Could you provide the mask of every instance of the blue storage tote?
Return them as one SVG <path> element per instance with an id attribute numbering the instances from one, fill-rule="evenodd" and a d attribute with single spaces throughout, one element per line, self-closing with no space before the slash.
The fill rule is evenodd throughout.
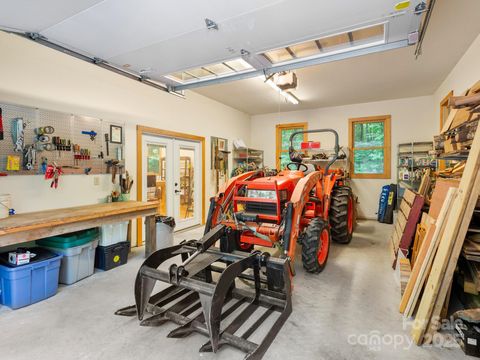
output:
<path id="1" fill-rule="evenodd" d="M 52 254 L 52 258 L 15 267 L 11 267 L 0 265 L 0 303 L 13 309 L 20 308 L 43 300 L 56 294 L 58 288 L 59 272 L 62 255 Z"/>

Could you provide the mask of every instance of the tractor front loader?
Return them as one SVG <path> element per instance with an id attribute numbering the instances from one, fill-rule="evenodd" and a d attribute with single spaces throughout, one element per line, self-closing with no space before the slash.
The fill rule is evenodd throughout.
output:
<path id="1" fill-rule="evenodd" d="M 118 310 L 117 315 L 133 316 L 137 315 L 143 326 L 158 326 L 169 321 L 180 326 L 169 333 L 168 337 L 184 337 L 194 332 L 204 335 L 209 339 L 199 350 L 215 352 L 222 346 L 227 344 L 245 352 L 245 359 L 261 359 L 292 311 L 291 296 L 296 246 L 300 243 L 303 266 L 307 272 L 319 273 L 326 267 L 332 235 L 337 242 L 348 243 L 352 237 L 354 216 L 352 192 L 346 185 L 344 172 L 329 168 L 337 160 L 339 152 L 338 135 L 333 129 L 307 131 L 333 133 L 335 140 L 334 152 L 323 167 L 293 147 L 294 138 L 304 132 L 293 133 L 290 139 L 290 160 L 287 169 L 274 176 L 264 176 L 263 171 L 251 171 L 230 179 L 211 201 L 204 236 L 199 240 L 192 240 L 154 252 L 144 262 L 138 272 L 135 283 L 135 305 Z M 156 281 L 170 285 L 152 295 Z M 264 248 L 276 248 L 280 255 L 272 256 Z M 301 144 L 309 147 L 311 143 Z"/>

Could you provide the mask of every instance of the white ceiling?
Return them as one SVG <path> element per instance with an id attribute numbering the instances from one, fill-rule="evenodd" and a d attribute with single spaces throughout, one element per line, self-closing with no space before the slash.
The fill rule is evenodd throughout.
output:
<path id="1" fill-rule="evenodd" d="M 130 64 L 129 71 L 151 70 L 147 75 L 153 79 L 160 79 L 164 74 L 239 57 L 243 48 L 253 54 L 382 21 L 388 21 L 387 42 L 404 39 L 408 32 L 416 29 L 415 16 L 410 12 L 420 0 L 413 0 L 407 15 L 391 17 L 394 6 L 399 0 L 246 0 L 240 1 L 204 0 L 161 1 L 157 0 L 0 0 L 0 26 L 23 31 L 38 32 L 52 41 L 119 66 Z M 480 10 L 480 0 L 438 0 L 424 46 L 424 54 L 418 61 L 414 60 L 412 47 L 374 54 L 297 70 L 300 85 L 294 94 L 302 101 L 298 106 L 286 105 L 279 96 L 259 78 L 239 81 L 197 89 L 198 92 L 250 114 L 256 114 L 337 105 L 427 94 L 431 94 L 478 34 L 480 26 L 477 16 Z M 206 30 L 204 19 L 209 18 L 219 23 L 219 31 Z"/>
<path id="2" fill-rule="evenodd" d="M 302 102 L 298 105 L 288 104 L 260 78 L 256 78 L 196 89 L 197 92 L 250 114 L 257 114 L 341 105 L 432 94 L 438 87 L 480 32 L 480 22 L 477 17 L 480 12 L 480 0 L 437 0 L 423 46 L 423 54 L 416 61 L 414 55 L 414 46 L 320 65 L 296 70 L 299 84 L 298 88 L 294 93 Z"/>
<path id="3" fill-rule="evenodd" d="M 37 32 L 49 40 L 90 56 L 100 58 L 118 66 L 129 64 L 129 71 L 149 70 L 148 77 L 159 81 L 162 75 L 195 67 L 223 61 L 241 56 L 242 49 L 254 54 L 335 33 L 384 21 L 388 22 L 387 42 L 392 42 L 405 39 L 408 32 L 417 29 L 419 16 L 413 15 L 413 7 L 422 0 L 412 0 L 410 8 L 404 12 L 396 12 L 393 7 L 399 0 L 367 0 L 363 1 L 341 0 L 258 0 L 227 1 L 223 0 L 193 0 L 171 1 L 147 0 L 55 0 L 35 1 L 31 0 L 0 0 L 0 26 L 28 32 Z M 219 30 L 206 30 L 205 17 L 218 22 Z"/>

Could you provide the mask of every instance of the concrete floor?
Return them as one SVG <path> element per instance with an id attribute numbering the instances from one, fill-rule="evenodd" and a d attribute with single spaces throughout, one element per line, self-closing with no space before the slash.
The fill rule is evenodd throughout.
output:
<path id="1" fill-rule="evenodd" d="M 359 224 L 353 241 L 349 246 L 332 245 L 329 262 L 324 272 L 318 275 L 306 274 L 297 260 L 297 274 L 294 279 L 293 312 L 263 359 L 459 359 L 465 355 L 458 347 L 419 347 L 409 344 L 409 330 L 403 328 L 402 317 L 398 312 L 399 290 L 394 273 L 391 269 L 388 243 L 391 227 L 372 221 L 364 221 Z M 20 360 L 65 359 L 143 359 L 243 359 L 243 353 L 227 347 L 223 348 L 216 354 L 198 353 L 198 349 L 206 340 L 203 336 L 195 334 L 183 340 L 166 338 L 167 333 L 176 325 L 168 324 L 158 328 L 139 327 L 136 318 L 127 318 L 112 315 L 116 309 L 133 303 L 133 284 L 136 273 L 143 258 L 141 249 L 134 249 L 127 265 L 108 272 L 97 272 L 91 277 L 71 286 L 61 286 L 57 295 L 40 303 L 14 311 L 4 307 L 0 309 L 0 358 Z M 175 235 L 177 240 L 198 238 L 201 233 L 201 228 Z"/>

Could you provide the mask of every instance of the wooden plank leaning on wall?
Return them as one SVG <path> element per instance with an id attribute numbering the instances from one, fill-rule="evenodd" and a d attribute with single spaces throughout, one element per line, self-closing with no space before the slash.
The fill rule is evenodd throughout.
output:
<path id="1" fill-rule="evenodd" d="M 424 336 L 427 332 L 426 342 L 431 340 L 432 334 L 436 331 L 441 310 L 445 301 L 466 234 L 480 191 L 480 131 L 477 131 L 473 141 L 463 175 L 461 179 L 457 195 L 452 204 L 450 215 L 446 220 L 445 229 L 440 239 L 440 243 L 432 267 L 417 313 L 414 325 L 412 329 L 412 337 L 416 344 L 424 343 Z"/>

